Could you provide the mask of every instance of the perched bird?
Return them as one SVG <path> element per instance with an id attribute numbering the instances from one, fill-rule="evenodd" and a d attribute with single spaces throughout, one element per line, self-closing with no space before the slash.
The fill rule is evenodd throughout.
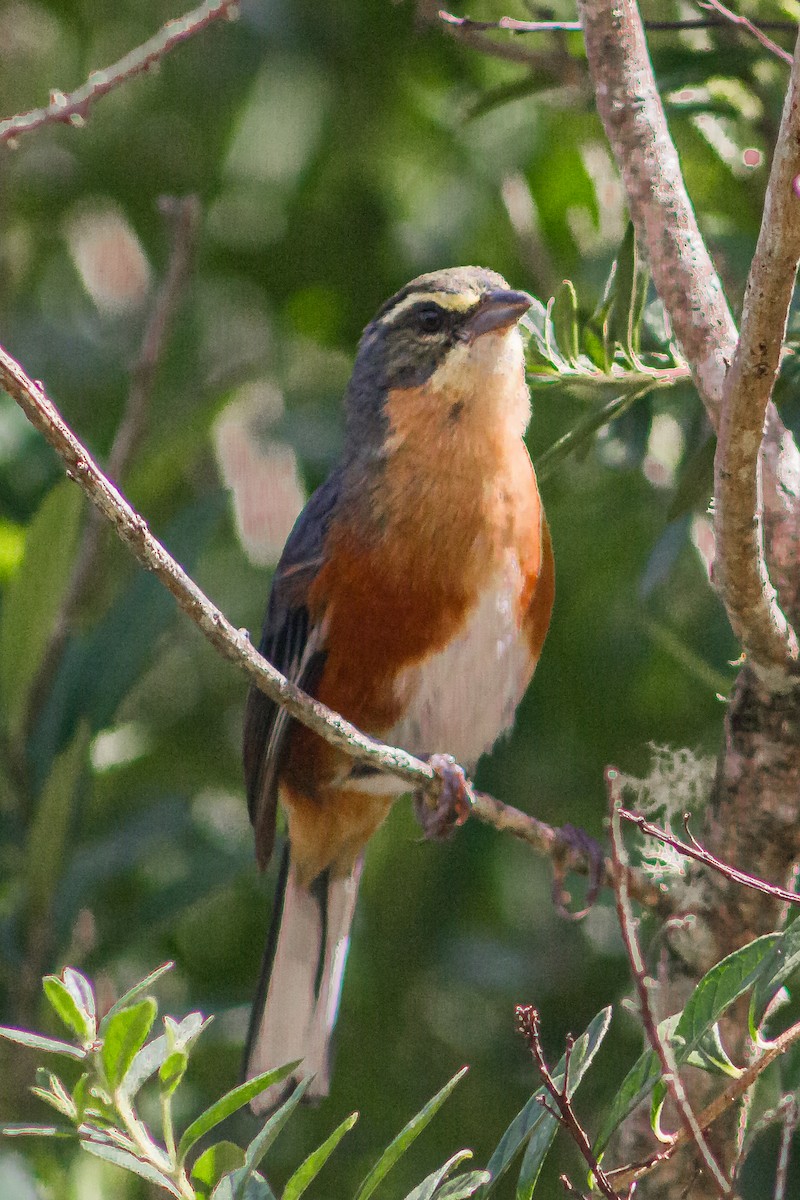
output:
<path id="1" fill-rule="evenodd" d="M 369 734 L 421 756 L 447 751 L 468 771 L 508 728 L 537 663 L 550 619 L 555 584 L 551 543 L 535 477 L 523 438 L 531 414 L 519 322 L 532 300 L 492 271 L 466 266 L 419 276 L 385 303 L 363 333 L 345 398 L 346 430 L 341 463 L 309 500 L 287 542 L 274 577 L 261 643 L 262 653 L 293 681 Z M 259 866 L 265 868 L 273 851 L 277 807 L 287 815 L 288 835 L 259 991 L 253 1009 L 246 1061 L 247 1077 L 300 1058 L 297 1079 L 313 1074 L 308 1096 L 328 1094 L 329 1042 L 336 1017 L 364 847 L 407 784 L 354 761 L 296 722 L 255 688 L 248 696 L 244 740 L 245 774 Z M 280 1097 L 273 1088 L 257 1097 L 252 1107 L 264 1112 Z"/>

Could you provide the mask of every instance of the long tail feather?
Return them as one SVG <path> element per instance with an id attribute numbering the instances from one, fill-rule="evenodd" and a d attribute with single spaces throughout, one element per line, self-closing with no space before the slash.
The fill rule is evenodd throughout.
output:
<path id="1" fill-rule="evenodd" d="M 331 878 L 327 872 L 318 878 L 310 890 L 299 885 L 287 848 L 284 853 L 260 982 L 253 1008 L 246 1052 L 246 1077 L 250 1077 L 299 1058 L 303 1060 L 290 1080 L 261 1093 L 251 1103 L 254 1112 L 261 1114 L 274 1107 L 295 1083 L 309 1076 L 315 1076 L 306 1094 L 310 1100 L 328 1095 L 330 1074 L 330 1043 L 338 1009 L 361 868 L 360 860 L 349 876 Z"/>

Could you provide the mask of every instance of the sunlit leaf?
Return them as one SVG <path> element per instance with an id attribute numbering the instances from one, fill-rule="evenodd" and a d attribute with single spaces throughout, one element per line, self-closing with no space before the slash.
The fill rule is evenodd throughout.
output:
<path id="1" fill-rule="evenodd" d="M 405 1200 L 432 1200 L 439 1186 L 456 1167 L 466 1160 L 472 1157 L 472 1150 L 462 1150 L 453 1156 L 443 1165 L 433 1172 L 407 1195 Z"/>
<path id="2" fill-rule="evenodd" d="M 299 1064 L 299 1060 L 258 1075 L 225 1094 L 188 1126 L 181 1138 L 178 1149 L 178 1156 L 181 1162 L 185 1160 L 186 1155 L 200 1138 L 267 1088 L 286 1079 Z"/>
<path id="3" fill-rule="evenodd" d="M 25 1045 L 42 1052 L 64 1055 L 81 1061 L 85 1056 L 85 1051 L 75 1045 L 58 1040 L 41 1036 L 27 1031 L 4 1026 L 0 1026 L 0 1037 Z"/>
<path id="4" fill-rule="evenodd" d="M 464 1067 L 415 1115 L 387 1147 L 365 1178 L 357 1191 L 355 1200 L 367 1200 L 401 1157 L 424 1129 L 463 1077 L 468 1068 Z"/>
<path id="5" fill-rule="evenodd" d="M 105 1142 L 101 1142 L 91 1139 L 81 1139 L 81 1146 L 90 1153 L 135 1174 L 164 1189 L 177 1197 L 181 1198 L 181 1191 L 170 1179 L 150 1163 L 139 1158 L 124 1149 Z"/>
<path id="6" fill-rule="evenodd" d="M 101 1053 L 102 1064 L 110 1087 L 114 1089 L 123 1081 L 137 1054 L 145 1042 L 157 1015 L 157 1004 L 150 996 L 137 1003 L 117 1012 L 107 1026 L 105 1031 Z"/>
<path id="7" fill-rule="evenodd" d="M 281 1200 L 298 1200 L 323 1167 L 344 1136 L 351 1130 L 359 1117 L 357 1112 L 344 1119 L 321 1145 L 309 1155 L 290 1177 L 285 1186 Z"/>

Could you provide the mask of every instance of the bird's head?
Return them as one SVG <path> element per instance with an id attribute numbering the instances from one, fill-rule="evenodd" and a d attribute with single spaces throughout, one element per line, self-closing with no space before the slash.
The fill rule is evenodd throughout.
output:
<path id="1" fill-rule="evenodd" d="M 520 412 L 507 415 L 512 419 L 518 416 L 521 435 L 529 415 L 528 394 L 524 379 L 524 352 L 517 324 L 532 302 L 528 293 L 512 290 L 498 273 L 475 267 L 461 267 L 430 273 L 412 280 L 383 305 L 362 335 L 347 397 L 348 441 L 352 452 L 362 448 L 377 450 L 387 434 L 387 407 L 402 408 L 405 394 L 418 411 L 421 397 L 431 419 L 476 415 L 478 420 L 491 418 L 490 409 L 508 402 Z"/>

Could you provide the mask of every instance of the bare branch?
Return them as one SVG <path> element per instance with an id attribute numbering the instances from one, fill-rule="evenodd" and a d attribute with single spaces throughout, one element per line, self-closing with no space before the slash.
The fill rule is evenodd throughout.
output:
<path id="1" fill-rule="evenodd" d="M 712 421 L 717 424 L 727 365 L 735 349 L 737 333 L 718 277 L 700 233 L 682 176 L 676 148 L 671 138 L 649 58 L 642 23 L 634 0 L 579 0 L 587 55 L 596 93 L 598 110 L 624 182 L 630 211 L 641 247 L 645 249 L 653 280 Z"/>
<path id="2" fill-rule="evenodd" d="M 723 862 L 699 844 L 688 829 L 689 813 L 684 814 L 684 823 L 690 843 L 685 843 L 639 814 L 620 807 L 619 817 L 636 825 L 643 834 L 650 836 L 675 849 L 679 854 L 698 862 L 720 873 L 733 882 L 753 889 L 782 902 L 794 905 L 800 905 L 800 894 L 769 883 Z"/>
<path id="3" fill-rule="evenodd" d="M 776 20 L 752 22 L 731 12 L 718 4 L 713 4 L 719 15 L 662 21 L 644 20 L 644 28 L 650 32 L 677 32 L 716 28 L 729 28 L 731 24 L 739 24 L 761 41 L 764 31 L 796 34 L 797 22 Z M 492 31 L 506 31 L 517 34 L 564 33 L 581 33 L 582 22 L 562 20 L 525 21 L 505 16 L 495 20 L 478 20 L 467 17 L 460 17 L 441 9 L 438 16 L 444 22 L 468 30 L 479 32 Z M 791 56 L 767 38 L 761 43 L 791 64 Z"/>
<path id="4" fill-rule="evenodd" d="M 534 1007 L 527 1005 L 517 1005 L 515 1011 L 518 1028 L 525 1040 L 543 1084 L 555 1107 L 554 1116 L 572 1138 L 592 1173 L 598 1191 L 609 1200 L 620 1200 L 619 1194 L 615 1191 L 592 1149 L 590 1141 L 573 1108 L 569 1092 L 569 1063 L 574 1043 L 571 1037 L 567 1040 L 564 1059 L 564 1074 L 562 1086 L 556 1084 L 545 1059 L 541 1044 L 539 1014 Z"/>
<path id="5" fill-rule="evenodd" d="M 53 91 L 48 105 L 0 121 L 0 144 L 12 144 L 21 136 L 49 124 L 64 123 L 78 125 L 85 121 L 94 102 L 134 76 L 146 72 L 177 46 L 201 32 L 218 19 L 234 19 L 238 9 L 238 0 L 209 0 L 181 17 L 169 21 L 150 39 L 107 68 L 92 72 L 85 84 L 67 95 L 59 91 Z"/>
<path id="6" fill-rule="evenodd" d="M 760 233 L 745 292 L 740 338 L 727 380 L 715 461 L 716 533 L 715 581 L 725 602 L 732 627 L 753 665 L 778 674 L 796 666 L 798 658 L 797 636 L 781 610 L 766 569 L 762 520 L 761 445 L 768 405 L 778 372 L 800 251 L 800 195 L 797 190 L 800 167 L 800 43 L 799 39 L 767 189 Z"/>
<path id="7" fill-rule="evenodd" d="M 720 1198 L 732 1195 L 732 1186 L 723 1174 L 710 1149 L 686 1093 L 672 1049 L 667 1040 L 661 1037 L 650 1000 L 650 987 L 630 905 L 625 868 L 627 864 L 621 829 L 619 785 L 619 776 L 616 770 L 607 768 L 606 775 L 609 799 L 611 854 L 615 870 L 615 900 L 620 927 L 639 1000 L 641 1016 L 648 1042 L 658 1058 L 661 1067 L 662 1077 L 678 1112 L 687 1135 L 695 1145 L 701 1160 Z"/>
<path id="8" fill-rule="evenodd" d="M 123 415 L 109 454 L 108 474 L 117 481 L 125 474 L 144 431 L 158 368 L 165 349 L 170 328 L 185 289 L 196 242 L 200 212 L 198 198 L 191 196 L 179 199 L 163 197 L 159 205 L 171 224 L 171 245 L 167 271 L 155 298 L 151 314 L 146 326 L 138 356 L 131 372 L 131 383 Z M 31 688 L 24 729 L 29 731 L 40 709 L 44 696 L 56 670 L 74 618 L 93 581 L 102 547 L 102 537 L 105 526 L 100 512 L 94 507 L 90 512 L 67 588 L 52 627 L 49 639 L 41 658 L 41 666 Z"/>
<path id="9" fill-rule="evenodd" d="M 236 630 L 152 534 L 143 518 L 134 510 L 105 475 L 50 401 L 40 383 L 31 380 L 20 365 L 0 346 L 0 383 L 64 461 L 69 477 L 76 481 L 144 568 L 152 572 L 172 594 L 179 605 L 222 656 L 243 670 L 257 687 L 321 737 L 350 756 L 406 780 L 411 788 L 435 796 L 441 788 L 441 778 L 430 765 L 399 748 L 390 747 L 360 732 L 353 725 L 294 685 L 254 649 L 245 630 Z M 545 855 L 564 854 L 559 831 L 492 797 L 470 790 L 470 813 L 483 822 L 513 834 Z M 645 877 L 631 870 L 627 878 L 632 895 L 663 912 L 669 909 L 668 897 Z M 587 875 L 595 867 L 588 855 L 574 852 L 569 859 L 573 869 Z"/>
<path id="10" fill-rule="evenodd" d="M 702 7 L 713 9 L 725 20 L 739 27 L 754 37 L 763 47 L 786 63 L 791 65 L 793 60 L 791 55 L 770 39 L 759 25 L 751 21 L 747 18 L 734 12 L 721 3 L 721 0 L 699 0 Z"/>

